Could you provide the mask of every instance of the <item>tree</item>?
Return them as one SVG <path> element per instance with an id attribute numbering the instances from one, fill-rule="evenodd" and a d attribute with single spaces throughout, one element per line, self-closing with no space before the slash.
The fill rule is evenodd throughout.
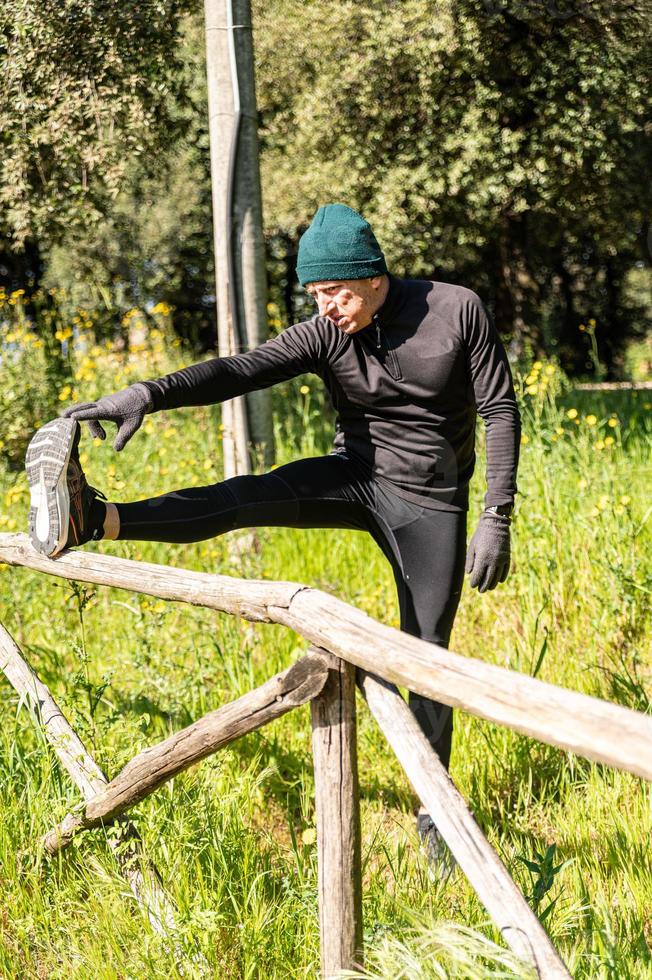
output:
<path id="1" fill-rule="evenodd" d="M 374 224 L 394 272 L 462 282 L 476 289 L 492 307 L 501 332 L 511 335 L 514 350 L 557 351 L 567 369 L 586 371 L 586 337 L 577 326 L 595 317 L 601 358 L 615 371 L 625 339 L 649 325 L 650 252 L 647 242 L 652 205 L 649 68 L 650 0 L 487 0 L 371 0 L 362 6 L 350 0 L 253 0 L 265 228 L 272 295 L 292 320 L 311 310 L 295 287 L 294 260 L 299 234 L 321 202 L 338 199 L 359 208 Z M 168 139 L 159 139 L 155 168 L 149 154 L 125 154 L 119 194 L 101 193 L 100 169 L 92 191 L 102 223 L 72 217 L 58 253 L 57 276 L 72 278 L 70 255 L 86 289 L 101 280 L 111 290 L 116 279 L 128 305 L 142 297 L 163 298 L 177 307 L 175 323 L 189 335 L 198 322 L 204 348 L 211 342 L 212 285 L 203 26 L 197 12 L 185 19 L 165 113 Z M 62 225 L 56 213 L 32 244 L 50 253 L 50 229 Z M 47 196 L 38 190 L 34 203 L 47 218 Z M 85 210 L 91 190 L 70 201 Z M 39 125 L 34 112 L 25 125 Z M 21 117 L 12 107 L 14 128 Z"/>
<path id="2" fill-rule="evenodd" d="M 205 0 L 209 122 L 219 350 L 222 357 L 258 347 L 267 337 L 267 292 L 260 184 L 253 49 L 249 0 Z M 270 466 L 274 458 L 270 392 L 262 389 L 234 399 L 223 406 L 225 476 L 251 473 L 250 447 L 256 453 L 262 451 L 264 462 Z"/>
<path id="3" fill-rule="evenodd" d="M 179 18 L 184 6 L 182 0 L 8 0 L 0 10 L 0 49 L 2 56 L 3 85 L 0 96 L 0 145 L 2 149 L 2 175 L 0 197 L 3 230 L 16 247 L 34 239 L 50 244 L 75 227 L 95 225 L 104 217 L 129 177 L 131 161 L 139 159 L 144 170 L 155 165 L 155 153 L 170 141 L 170 107 L 174 105 L 178 64 L 176 57 Z"/>
<path id="4" fill-rule="evenodd" d="M 305 7 L 299 0 L 279 0 L 274 5 L 256 4 L 260 71 L 259 101 L 263 122 L 263 176 L 268 226 L 295 238 L 316 207 L 327 200 L 342 200 L 359 208 L 374 224 L 394 270 L 401 274 L 449 279 L 473 285 L 493 306 L 500 329 L 536 349 L 576 331 L 565 351 L 570 368 L 577 348 L 576 324 L 591 315 L 613 331 L 602 351 L 613 360 L 627 328 L 645 324 L 645 315 L 624 308 L 621 286 L 627 269 L 641 258 L 642 228 L 651 203 L 649 182 L 642 188 L 641 174 L 650 170 L 648 48 L 650 9 L 644 2 L 612 4 L 569 2 L 442 0 L 435 6 L 427 0 L 358 5 L 348 0 L 320 0 Z"/>

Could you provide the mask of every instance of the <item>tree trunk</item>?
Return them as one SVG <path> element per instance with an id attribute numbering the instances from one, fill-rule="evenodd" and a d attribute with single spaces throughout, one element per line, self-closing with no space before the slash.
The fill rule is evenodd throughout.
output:
<path id="1" fill-rule="evenodd" d="M 540 289 L 529 265 L 526 215 L 503 215 L 500 233 L 498 279 L 495 292 L 501 300 L 501 319 L 496 316 L 498 329 L 502 332 L 509 326 L 513 335 L 515 352 L 519 354 L 524 350 L 524 340 L 530 340 L 537 354 L 541 353 L 540 298 Z"/>
<path id="2" fill-rule="evenodd" d="M 267 337 L 265 261 L 257 138 L 257 125 L 251 21 L 249 0 L 205 0 L 208 91 L 219 355 L 227 356 L 259 346 Z M 273 461 L 273 435 L 270 392 L 264 389 L 223 404 L 225 478 L 251 472 L 253 459 L 261 457 L 267 466 Z"/>

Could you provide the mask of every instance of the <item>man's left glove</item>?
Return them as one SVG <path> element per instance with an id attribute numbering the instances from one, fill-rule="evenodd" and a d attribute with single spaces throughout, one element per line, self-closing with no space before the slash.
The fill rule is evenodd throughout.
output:
<path id="1" fill-rule="evenodd" d="M 114 394 L 102 397 L 96 401 L 72 405 L 60 414 L 64 417 L 71 418 L 79 422 L 87 421 L 92 437 L 104 440 L 107 436 L 99 420 L 107 420 L 115 423 L 118 428 L 113 448 L 119 453 L 142 424 L 145 415 L 153 410 L 154 400 L 149 388 L 143 382 L 138 382 Z"/>
<path id="2" fill-rule="evenodd" d="M 482 593 L 494 589 L 496 585 L 506 580 L 510 565 L 510 518 L 486 511 L 481 514 L 477 528 L 470 542 L 467 554 L 465 572 L 471 575 L 470 584 Z"/>

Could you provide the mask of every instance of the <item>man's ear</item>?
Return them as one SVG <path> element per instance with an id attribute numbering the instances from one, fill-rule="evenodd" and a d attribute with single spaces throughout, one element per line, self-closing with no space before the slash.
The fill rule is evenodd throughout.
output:
<path id="1" fill-rule="evenodd" d="M 374 290 L 378 290 L 383 280 L 383 276 L 381 275 L 379 276 L 371 277 L 369 281 L 371 285 Z"/>

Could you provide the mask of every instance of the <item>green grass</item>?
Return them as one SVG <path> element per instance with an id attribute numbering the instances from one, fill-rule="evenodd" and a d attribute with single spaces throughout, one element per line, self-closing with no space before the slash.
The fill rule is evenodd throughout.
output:
<path id="1" fill-rule="evenodd" d="M 27 711 L 6 682 L 0 683 L 0 888 L 0 975 L 10 977 L 99 978 L 176 976 L 180 949 L 185 978 L 199 974 L 200 952 L 218 977 L 315 977 L 318 967 L 314 810 L 308 708 L 303 707 L 178 777 L 136 808 L 133 818 L 179 909 L 179 934 L 167 944 L 144 922 L 118 873 L 101 829 L 84 835 L 55 862 L 40 861 L 38 838 L 80 798 L 57 766 Z M 450 646 L 460 652 L 645 711 L 650 708 L 650 608 L 649 455 L 652 420 L 648 393 L 573 394 L 552 384 L 546 391 L 524 396 L 527 443 L 523 444 L 513 572 L 505 585 L 483 597 L 466 586 Z M 649 843 L 652 826 L 649 787 L 633 777 L 586 761 L 458 712 L 451 773 L 492 843 L 545 922 L 575 978 L 652 978 L 652 866 Z M 0 568 L 1 618 L 107 773 L 114 774 L 137 751 L 251 688 L 290 663 L 306 645 L 290 631 L 105 588 L 83 588 L 22 569 Z M 363 704 L 359 705 L 365 926 L 370 975 L 381 977 L 524 977 L 524 968 L 491 943 L 501 943 L 478 899 L 459 871 L 444 885 L 433 878 L 415 843 L 412 791 Z M 225 537 L 189 546 L 118 542 L 95 546 L 102 552 L 211 572 L 302 581 L 334 593 L 383 621 L 397 626 L 397 608 L 390 568 L 373 542 L 359 531 L 260 529 L 260 553 L 233 558 Z M 138 499 L 175 487 L 220 479 L 219 410 L 206 408 L 153 416 L 120 456 L 107 445 L 86 444 L 89 479 L 116 500 Z M 275 391 L 279 462 L 328 450 L 329 418 L 312 378 L 308 395 L 299 393 L 301 379 Z M 2 470 L 0 531 L 24 528 L 28 502 L 23 474 Z M 82 398 L 117 387 L 116 361 L 98 356 L 97 375 L 89 378 Z M 556 872 L 548 891 L 541 896 L 546 851 L 553 843 Z M 473 485 L 472 522 L 481 507 L 483 455 Z M 153 368 L 135 359 L 132 377 L 151 376 Z M 576 408 L 580 425 L 566 415 Z"/>

